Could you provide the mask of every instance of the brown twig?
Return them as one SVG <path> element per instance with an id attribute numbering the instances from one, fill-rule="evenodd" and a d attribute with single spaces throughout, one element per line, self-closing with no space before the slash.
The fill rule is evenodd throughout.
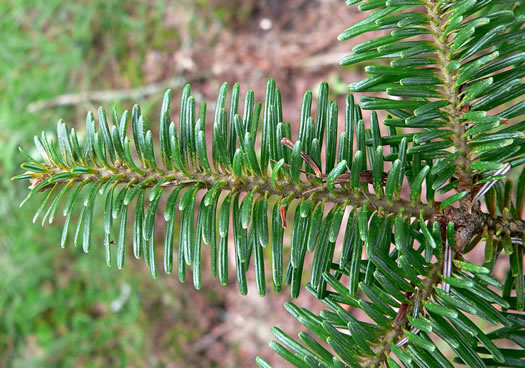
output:
<path id="1" fill-rule="evenodd" d="M 160 93 L 169 88 L 180 88 L 190 81 L 186 78 L 179 76 L 162 81 L 145 85 L 137 88 L 108 90 L 88 91 L 61 95 L 50 99 L 36 101 L 29 104 L 26 109 L 30 112 L 36 112 L 41 110 L 58 106 L 62 106 L 75 105 L 92 101 L 101 102 L 133 99 L 138 100 L 154 94 Z M 205 75 L 201 75 L 191 79 L 192 81 L 209 77 Z"/>

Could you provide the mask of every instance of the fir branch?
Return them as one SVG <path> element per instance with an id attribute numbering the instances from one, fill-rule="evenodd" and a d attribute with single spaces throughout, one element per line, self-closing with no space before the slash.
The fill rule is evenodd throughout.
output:
<path id="1" fill-rule="evenodd" d="M 503 234 L 507 233 L 514 237 L 522 239 L 525 238 L 525 220 L 513 219 L 507 219 L 500 217 L 495 218 L 488 214 L 480 212 L 476 213 L 476 214 L 481 220 L 478 226 L 478 231 L 483 229 L 485 225 L 488 227 L 488 230 Z"/>
<path id="2" fill-rule="evenodd" d="M 393 328 L 384 332 L 381 342 L 376 348 L 374 356 L 364 361 L 362 366 L 369 368 L 378 367 L 385 363 L 391 352 L 391 344 L 396 344 L 405 337 L 403 330 L 409 326 L 409 322 L 407 316 L 411 314 L 414 310 L 423 310 L 423 303 L 431 298 L 434 293 L 434 286 L 442 282 L 440 274 L 443 264 L 439 262 L 434 265 L 430 271 L 422 280 L 423 287 L 418 289 L 416 293 L 412 295 L 411 301 L 414 301 L 409 305 L 405 314 Z"/>
<path id="3" fill-rule="evenodd" d="M 197 172 L 187 175 L 179 171 L 164 171 L 160 173 L 155 170 L 143 169 L 142 175 L 123 166 L 111 170 L 106 168 L 98 168 L 96 172 L 76 175 L 72 178 L 68 176 L 66 182 L 89 182 L 96 183 L 99 179 L 117 177 L 116 183 L 125 184 L 132 183 L 130 187 L 153 188 L 160 182 L 162 187 L 167 188 L 200 183 L 209 189 L 218 183 L 223 183 L 222 190 L 243 193 L 249 193 L 254 191 L 260 195 L 272 195 L 278 198 L 289 198 L 289 200 L 301 200 L 312 199 L 316 201 L 336 204 L 346 204 L 352 207 L 360 208 L 367 202 L 381 213 L 396 214 L 404 214 L 413 218 L 421 216 L 431 221 L 452 221 L 458 231 L 456 242 L 465 245 L 472 239 L 473 235 L 483 230 L 486 225 L 491 230 L 500 233 L 508 233 L 514 237 L 521 238 L 525 237 L 525 220 L 506 219 L 500 216 L 494 217 L 481 211 L 472 211 L 462 208 L 448 207 L 444 213 L 423 203 L 414 203 L 404 199 L 398 199 L 391 203 L 385 198 L 378 199 L 371 195 L 366 195 L 366 192 L 357 193 L 345 187 L 339 187 L 331 191 L 324 185 L 316 183 L 303 183 L 299 185 L 289 181 L 276 179 L 273 183 L 266 179 L 254 176 L 244 176 L 240 178 L 228 173 L 213 173 Z M 71 171 L 49 167 L 48 171 L 40 180 L 48 179 L 58 174 L 69 174 Z M 468 235 L 462 235 L 462 229 L 468 226 Z"/>
<path id="4" fill-rule="evenodd" d="M 242 295 L 247 293 L 247 271 L 253 255 L 257 293 L 266 294 L 264 253 L 271 253 L 273 287 L 280 292 L 283 278 L 296 298 L 301 287 L 306 252 L 314 252 L 311 279 L 306 288 L 330 309 L 316 316 L 306 309 L 287 304 L 288 311 L 335 351 L 338 358 L 308 335 L 298 335 L 306 348 L 278 329 L 271 330 L 281 343 L 271 342 L 272 349 L 296 366 L 399 366 L 390 355 L 396 355 L 405 366 L 452 366 L 427 334 L 434 333 L 454 350 L 461 362 L 475 368 L 509 363 L 492 339 L 515 339 L 523 325 L 511 311 L 525 309 L 525 290 L 523 257 L 525 173 L 519 176 L 516 191 L 507 175 L 510 169 L 524 165 L 524 122 L 514 123 L 524 112 L 522 101 L 508 107 L 507 103 L 525 94 L 522 44 L 523 6 L 514 6 L 514 2 L 405 0 L 369 1 L 360 3 L 359 10 L 372 10 L 371 15 L 344 31 L 339 39 L 348 39 L 364 33 L 393 28 L 392 34 L 362 42 L 341 63 L 347 65 L 374 59 L 391 59 L 391 64 L 365 67 L 370 77 L 350 85 L 352 91 L 384 92 L 395 98 L 362 97 L 362 108 L 387 110 L 388 135 L 382 135 L 377 114 L 373 110 L 368 129 L 351 94 L 346 97 L 344 131 L 338 132 L 338 105 L 328 100 L 328 84 L 321 84 L 316 117 L 312 116 L 312 92 L 305 92 L 297 138 L 292 140 L 290 124 L 284 123 L 280 93 L 273 80 L 269 80 L 263 105 L 255 103 L 253 91 L 247 92 L 242 117 L 239 111 L 240 86 L 234 84 L 227 108 L 228 85 L 223 83 L 216 102 L 211 144 L 206 143 L 206 103 L 198 110 L 189 85 L 183 88 L 178 127 L 170 118 L 171 91 L 166 92 L 161 109 L 158 153 L 139 106 L 134 107 L 131 114 L 132 136 L 128 136 L 128 113 L 113 110 L 111 130 L 103 108 L 99 110 L 98 126 L 92 113 L 86 117 L 86 138 L 81 146 L 74 130 L 69 131 L 61 121 L 57 126 L 57 141 L 35 137 L 35 143 L 45 163 L 30 158 L 21 166 L 27 171 L 14 179 L 29 179 L 32 185 L 25 201 L 40 192 L 45 192 L 43 201 L 34 218 L 52 222 L 62 197 L 67 198 L 62 246 L 66 241 L 75 203 L 83 202 L 73 243 L 82 242 L 86 253 L 90 248 L 92 219 L 97 192 L 105 193 L 104 224 L 107 263 L 111 262 L 112 221 L 120 216 L 117 252 L 117 267 L 124 266 L 128 207 L 134 199 L 133 252 L 138 259 L 143 256 L 154 278 L 157 274 L 155 258 L 155 219 L 164 189 L 173 188 L 165 204 L 164 269 L 172 273 L 176 210 L 182 213 L 177 254 L 179 279 L 184 282 L 188 265 L 192 269 L 195 288 L 201 285 L 201 241 L 210 246 L 212 275 L 227 283 L 229 228 L 233 228 L 237 281 Z M 468 263 L 463 257 L 486 236 L 484 264 Z M 287 217 L 294 217 L 287 270 L 283 270 L 283 243 Z M 503 284 L 493 276 L 497 258 L 504 252 L 509 255 L 509 271 Z M 486 334 L 463 313 L 473 314 L 503 329 Z M 361 309 L 374 323 L 362 322 L 349 313 L 346 306 Z M 341 231 L 345 238 L 336 253 L 336 242 Z M 450 193 L 442 202 L 436 202 L 436 194 Z M 502 111 L 493 117 L 487 113 L 497 107 Z M 411 38 L 429 34 L 432 41 Z M 477 203 L 483 197 L 488 214 Z M 385 173 L 384 162 L 392 162 L 391 169 Z M 270 366 L 260 358 L 256 362 L 264 368 Z M 342 276 L 348 277 L 348 285 L 341 284 Z M 407 181 L 409 198 L 403 198 Z M 132 140 L 135 144 L 136 155 L 130 150 Z M 157 164 L 156 155 L 160 155 L 163 166 Z"/>
<path id="5" fill-rule="evenodd" d="M 354 207 L 362 207 L 365 203 L 369 203 L 371 207 L 383 213 L 404 214 L 414 217 L 422 215 L 426 218 L 432 218 L 440 216 L 440 211 L 435 208 L 423 203 L 414 203 L 404 199 L 397 199 L 391 203 L 385 198 L 377 199 L 374 194 L 367 194 L 364 190 L 356 192 L 343 186 L 335 188 L 332 192 L 326 185 L 313 182 L 305 182 L 298 184 L 282 179 L 276 179 L 273 183 L 267 178 L 246 175 L 239 177 L 229 173 L 217 173 L 193 172 L 187 175 L 179 171 L 164 170 L 160 173 L 156 170 L 144 169 L 139 173 L 123 166 L 116 168 L 96 168 L 93 173 L 78 174 L 69 177 L 72 171 L 49 167 L 48 172 L 39 179 L 48 180 L 56 175 L 66 174 L 64 181 L 72 181 L 76 183 L 85 182 L 94 183 L 102 179 L 108 180 L 113 177 L 118 178 L 115 184 L 131 184 L 130 188 L 139 187 L 143 189 L 150 189 L 159 184 L 164 188 L 175 187 L 200 183 L 209 189 L 218 183 L 224 184 L 220 187 L 224 191 L 231 191 L 239 193 L 256 193 L 260 195 L 272 195 L 278 198 L 284 198 L 301 201 L 311 199 L 316 201 L 336 204 L 344 204 Z"/>
<path id="6" fill-rule="evenodd" d="M 452 59 L 452 54 L 448 45 L 450 34 L 446 34 L 442 31 L 446 28 L 446 18 L 442 15 L 444 7 L 430 0 L 425 0 L 427 12 L 431 20 L 430 25 L 434 43 L 437 47 L 436 50 L 439 60 L 438 66 L 439 72 L 444 83 L 445 94 L 450 104 L 444 107 L 448 114 L 453 125 L 453 132 L 451 136 L 454 142 L 455 147 L 461 153 L 456 161 L 459 165 L 457 174 L 461 184 L 458 189 L 471 191 L 473 182 L 472 177 L 472 173 L 467 170 L 470 166 L 471 162 L 468 158 L 470 149 L 464 139 L 465 133 L 464 124 L 459 120 L 462 113 L 458 106 L 460 105 L 459 88 L 454 88 L 455 81 L 457 80 L 457 71 L 452 68 L 448 68 L 449 64 Z"/>

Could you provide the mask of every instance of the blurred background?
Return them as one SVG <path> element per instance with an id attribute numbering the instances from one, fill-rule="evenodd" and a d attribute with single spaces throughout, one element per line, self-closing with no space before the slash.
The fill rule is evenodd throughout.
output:
<path id="1" fill-rule="evenodd" d="M 271 326 L 278 325 L 292 336 L 301 328 L 284 310 L 283 303 L 289 299 L 289 290 L 285 289 L 278 295 L 271 292 L 264 298 L 257 297 L 253 280 L 247 297 L 240 296 L 234 278 L 228 287 L 222 287 L 204 271 L 202 291 L 195 293 L 191 281 L 181 285 L 176 277 L 160 274 L 157 280 L 152 279 L 143 261 L 135 261 L 129 252 L 124 271 L 105 266 L 102 242 L 102 223 L 96 223 L 92 254 L 86 255 L 69 244 L 64 250 L 59 247 L 62 217 L 46 228 L 30 222 L 41 200 L 36 200 L 19 209 L 18 205 L 26 194 L 26 182 L 10 182 L 10 177 L 22 173 L 19 166 L 24 157 L 17 151 L 20 145 L 31 153 L 34 136 L 44 130 L 52 138 L 60 117 L 83 134 L 85 114 L 102 104 L 108 112 L 115 103 L 121 111 L 140 103 L 154 131 L 164 89 L 174 89 L 173 117 L 183 84 L 191 82 L 197 98 L 208 101 L 211 112 L 221 82 L 240 82 L 243 95 L 249 89 L 254 89 L 257 101 L 263 100 L 267 77 L 275 78 L 283 96 L 285 121 L 297 122 L 304 90 L 312 89 L 315 97 L 320 81 L 329 81 L 333 98 L 344 98 L 347 83 L 358 80 L 361 66 L 345 70 L 336 64 L 352 47 L 351 43 L 338 44 L 336 36 L 357 19 L 356 9 L 347 8 L 341 0 L 133 0 L 129 1 L 111 0 L 34 0 L 30 1 L 2 0 L 0 5 L 0 235 L 0 367 L 234 367 L 255 366 L 254 358 L 258 354 L 277 367 L 286 365 L 268 347 Z M 304 291 L 297 304 L 319 310 L 318 303 Z"/>

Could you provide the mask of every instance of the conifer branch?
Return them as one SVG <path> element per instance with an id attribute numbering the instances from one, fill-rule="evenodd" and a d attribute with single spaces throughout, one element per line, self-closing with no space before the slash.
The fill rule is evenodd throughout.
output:
<path id="1" fill-rule="evenodd" d="M 188 185 L 194 185 L 198 183 L 209 189 L 218 183 L 222 183 L 221 190 L 226 191 L 232 191 L 238 193 L 255 193 L 262 196 L 272 195 L 278 198 L 287 198 L 291 200 L 305 200 L 310 199 L 320 202 L 331 203 L 335 205 L 345 204 L 354 207 L 362 207 L 365 203 L 369 203 L 370 207 L 383 213 L 396 214 L 402 213 L 414 217 L 422 215 L 425 219 L 432 218 L 440 215 L 440 211 L 424 203 L 414 203 L 404 199 L 400 199 L 390 202 L 385 198 L 377 199 L 373 193 L 367 194 L 363 188 L 356 192 L 347 187 L 343 182 L 331 192 L 325 184 L 317 182 L 306 182 L 299 184 L 294 183 L 289 180 L 277 179 L 272 183 L 268 178 L 246 175 L 237 178 L 233 173 L 218 173 L 196 172 L 187 175 L 180 171 L 164 170 L 160 173 L 156 170 L 142 169 L 142 174 L 125 167 L 121 166 L 113 169 L 99 168 L 93 173 L 78 174 L 67 178 L 75 183 L 86 182 L 94 183 L 100 180 L 109 179 L 113 177 L 117 177 L 115 184 L 130 184 L 130 188 L 139 187 L 143 189 L 151 189 L 160 183 L 161 187 L 167 188 Z M 42 176 L 40 180 L 47 180 L 58 174 L 65 175 L 71 174 L 71 171 L 49 167 L 49 172 Z"/>
<path id="2" fill-rule="evenodd" d="M 427 12 L 431 20 L 430 23 L 431 32 L 434 42 L 437 46 L 436 51 L 439 61 L 438 65 L 439 73 L 444 83 L 445 95 L 450 104 L 444 107 L 448 114 L 453 125 L 453 132 L 451 136 L 457 149 L 460 154 L 457 160 L 459 164 L 458 169 L 458 176 L 462 184 L 459 189 L 472 191 L 472 173 L 467 170 L 470 166 L 471 162 L 468 158 L 470 150 L 464 138 L 465 134 L 465 128 L 459 117 L 462 115 L 460 104 L 461 100 L 459 96 L 460 90 L 454 86 L 458 76 L 457 71 L 450 67 L 449 63 L 453 59 L 452 54 L 448 45 L 450 34 L 446 35 L 443 31 L 446 27 L 446 19 L 442 13 L 443 7 L 439 6 L 431 0 L 425 0 Z"/>
<path id="3" fill-rule="evenodd" d="M 306 288 L 329 308 L 318 316 L 289 302 L 286 309 L 316 336 L 300 333 L 301 344 L 276 327 L 271 348 L 292 364 L 301 367 L 399 367 L 452 367 L 429 335 L 433 333 L 450 346 L 460 363 L 477 368 L 520 365 L 493 342 L 502 338 L 520 343 L 523 322 L 515 312 L 525 310 L 524 245 L 525 221 L 520 218 L 524 210 L 525 174 L 521 174 L 515 184 L 506 175 L 525 164 L 525 125 L 518 121 L 525 111 L 524 101 L 512 102 L 524 94 L 523 6 L 503 1 L 369 0 L 358 5 L 361 11 L 372 10 L 370 16 L 346 29 L 338 38 L 343 41 L 368 32 L 393 29 L 389 34 L 362 42 L 340 64 L 347 65 L 377 59 L 390 60 L 390 66 L 372 64 L 364 69 L 370 76 L 349 86 L 353 92 L 386 92 L 389 98 L 364 96 L 360 107 L 349 94 L 346 99 L 344 130 L 338 131 L 338 105 L 329 99 L 327 83 L 320 86 L 316 117 L 312 112 L 312 92 L 305 92 L 296 140 L 292 138 L 290 123 L 284 123 L 280 91 L 270 79 L 263 103 L 256 103 L 252 90 L 247 92 L 241 115 L 239 85 L 234 85 L 227 106 L 228 84 L 223 84 L 218 94 L 210 143 L 206 142 L 206 103 L 198 107 L 188 84 L 182 91 L 179 124 L 170 121 L 171 90 L 166 92 L 160 113 L 159 150 L 154 148 L 153 135 L 137 105 L 130 114 L 113 111 L 111 129 L 103 109 L 98 110 L 98 124 L 90 112 L 86 119 L 86 138 L 81 140 L 60 121 L 57 126 L 56 143 L 44 134 L 34 140 L 44 163 L 26 154 L 25 173 L 14 178 L 31 181 L 31 191 L 24 202 L 42 192 L 44 199 L 33 220 L 52 221 L 63 198 L 65 220 L 61 245 L 66 245 L 75 203 L 82 203 L 73 243 L 89 251 L 97 192 L 106 195 L 104 210 L 104 235 L 107 264 L 111 264 L 113 237 L 117 238 L 117 267 L 124 266 L 128 207 L 133 201 L 133 255 L 144 258 L 154 278 L 157 274 L 155 251 L 156 215 L 163 203 L 166 226 L 164 245 L 164 270 L 172 273 L 174 237 L 178 225 L 177 272 L 183 282 L 190 267 L 196 289 L 201 287 L 201 242 L 209 249 L 212 275 L 225 284 L 228 280 L 228 240 L 233 230 L 235 270 L 241 294 L 247 294 L 247 270 L 253 264 L 258 294 L 266 295 L 265 255 L 271 257 L 272 286 L 277 293 L 287 283 L 294 298 L 301 290 L 306 253 L 313 252 L 312 274 Z M 378 115 L 373 110 L 366 125 L 360 109 L 387 110 L 388 135 L 382 134 Z M 508 272 L 503 282 L 493 276 L 496 263 L 502 253 L 509 255 Z M 470 263 L 462 256 L 481 244 L 485 245 L 483 265 Z M 471 321 L 471 314 L 502 328 L 488 333 Z M 284 251 L 284 230 L 289 216 L 294 217 L 289 252 Z M 360 321 L 348 311 L 348 307 L 360 309 L 373 323 Z M 119 233 L 115 237 L 113 220 L 119 218 Z M 270 366 L 258 357 L 257 363 L 265 368 Z M 166 201 L 162 201 L 165 189 L 171 189 Z M 484 212 L 478 201 L 484 200 L 488 211 Z M 324 341 L 334 352 L 329 351 L 316 340 Z M 432 40 L 412 38 L 429 34 Z M 345 235 L 341 244 L 336 244 L 340 233 Z M 437 194 L 448 194 L 440 203 Z M 385 173 L 385 161 L 392 165 Z M 514 358 L 518 350 L 509 350 Z"/>
<path id="4" fill-rule="evenodd" d="M 403 331 L 409 328 L 410 324 L 407 316 L 411 315 L 416 310 L 424 310 L 423 303 L 431 298 L 434 293 L 434 286 L 442 282 L 440 272 L 443 265 L 440 261 L 434 265 L 430 271 L 422 280 L 422 287 L 418 289 L 416 293 L 411 296 L 411 304 L 409 304 L 405 314 L 391 329 L 384 332 L 382 340 L 375 350 L 375 356 L 371 357 L 364 361 L 362 366 L 369 368 L 378 367 L 385 363 L 392 350 L 391 346 L 400 342 L 401 339 L 405 337 L 405 335 Z"/>
<path id="5" fill-rule="evenodd" d="M 510 236 L 522 239 L 525 238 L 525 221 L 516 219 L 505 219 L 501 217 L 494 218 L 488 214 L 480 212 L 476 215 L 481 217 L 481 223 L 482 225 L 478 228 L 482 229 L 485 224 L 489 230 L 499 233 L 503 234 L 508 233 Z"/>

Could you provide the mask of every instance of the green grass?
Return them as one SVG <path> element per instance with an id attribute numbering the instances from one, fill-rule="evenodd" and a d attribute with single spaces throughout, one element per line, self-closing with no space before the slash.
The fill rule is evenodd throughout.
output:
<path id="1" fill-rule="evenodd" d="M 127 281 L 134 282 L 131 276 L 112 269 L 99 267 L 99 261 L 103 255 L 98 251 L 91 257 L 82 256 L 79 249 L 62 250 L 49 241 L 61 235 L 54 228 L 45 232 L 31 229 L 23 219 L 31 215 L 29 210 L 18 211 L 6 224 L 6 237 L 3 241 L 0 266 L 4 275 L 0 282 L 0 310 L 3 317 L 0 321 L 2 360 L 0 365 L 17 367 L 80 366 L 125 366 L 126 361 L 140 362 L 145 333 L 137 323 L 141 312 L 137 286 L 133 287 L 129 298 L 118 312 L 111 310 L 111 302 L 118 297 Z"/>

